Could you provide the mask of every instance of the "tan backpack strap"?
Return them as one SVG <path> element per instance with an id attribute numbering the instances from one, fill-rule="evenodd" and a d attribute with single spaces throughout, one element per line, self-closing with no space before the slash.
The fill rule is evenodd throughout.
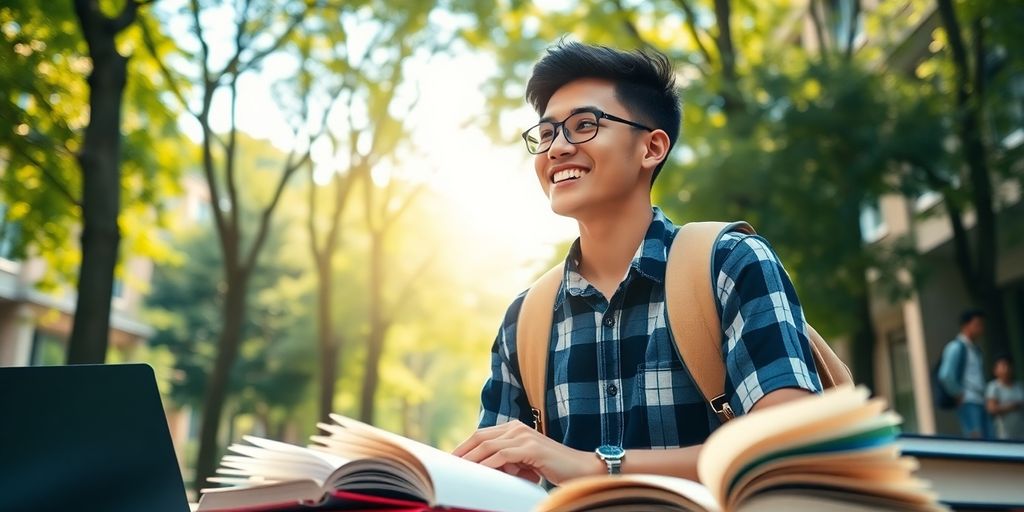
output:
<path id="1" fill-rule="evenodd" d="M 549 270 L 531 286 L 524 299 L 518 316 L 516 334 L 516 348 L 522 386 L 532 411 L 535 429 L 546 435 L 546 418 L 544 410 L 548 358 L 550 350 L 551 330 L 556 296 L 564 276 L 564 262 Z"/>
<path id="2" fill-rule="evenodd" d="M 810 347 L 813 353 L 816 369 L 823 388 L 826 389 L 840 385 L 853 383 L 853 377 L 848 367 L 835 353 L 823 338 L 805 319 L 805 324 Z"/>
<path id="3" fill-rule="evenodd" d="M 669 252 L 665 276 L 666 304 L 670 328 L 681 358 L 705 399 L 723 423 L 732 418 L 734 414 L 724 394 L 725 378 L 725 366 L 721 349 L 721 322 L 717 311 L 712 280 L 712 253 L 716 240 L 723 231 L 739 231 L 754 235 L 754 229 L 747 223 L 698 222 L 683 225 L 676 235 Z"/>

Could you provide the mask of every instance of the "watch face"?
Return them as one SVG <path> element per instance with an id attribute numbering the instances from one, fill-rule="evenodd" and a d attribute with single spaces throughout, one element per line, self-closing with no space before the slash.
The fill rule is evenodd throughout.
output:
<path id="1" fill-rule="evenodd" d="M 618 446 L 606 445 L 602 445 L 596 449 L 596 453 L 601 457 L 605 459 L 619 459 L 623 457 L 625 452 L 622 448 Z"/>

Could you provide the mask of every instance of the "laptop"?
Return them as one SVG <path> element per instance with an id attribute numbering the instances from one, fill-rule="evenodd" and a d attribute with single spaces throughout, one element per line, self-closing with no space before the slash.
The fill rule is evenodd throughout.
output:
<path id="1" fill-rule="evenodd" d="M 0 368 L 0 512 L 92 511 L 119 512 L 189 512 L 189 506 L 152 368 L 145 364 L 122 364 Z"/>

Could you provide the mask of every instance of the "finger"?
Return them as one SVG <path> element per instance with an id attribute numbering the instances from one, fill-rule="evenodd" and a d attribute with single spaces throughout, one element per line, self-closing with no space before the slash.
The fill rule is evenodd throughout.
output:
<path id="1" fill-rule="evenodd" d="M 480 462 L 485 459 L 502 450 L 517 446 L 523 441 L 516 436 L 503 436 L 497 438 L 484 441 L 480 443 L 470 451 L 463 455 L 463 459 L 475 462 Z M 509 461 L 513 463 L 518 461 Z"/>
<path id="2" fill-rule="evenodd" d="M 528 448 L 517 446 L 511 446 L 497 451 L 481 461 L 479 464 L 496 469 L 508 464 L 515 464 L 527 467 L 531 471 L 539 474 L 541 468 L 536 467 L 537 458 L 536 454 L 532 454 Z"/>
<path id="3" fill-rule="evenodd" d="M 499 469 L 506 473 L 523 479 L 532 483 L 538 483 L 540 480 L 540 475 L 530 468 L 519 464 L 505 464 Z"/>
<path id="4" fill-rule="evenodd" d="M 475 448 L 482 442 L 499 437 L 511 428 L 515 422 L 511 422 L 488 427 L 486 427 L 478 430 L 454 449 L 451 453 L 456 456 L 461 457 Z"/>

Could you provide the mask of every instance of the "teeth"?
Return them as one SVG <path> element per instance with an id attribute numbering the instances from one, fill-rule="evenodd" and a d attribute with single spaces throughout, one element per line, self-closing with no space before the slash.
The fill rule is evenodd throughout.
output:
<path id="1" fill-rule="evenodd" d="M 572 178 L 578 179 L 588 172 L 578 168 L 572 168 L 559 171 L 554 174 L 552 178 L 552 183 L 557 183 Z"/>

